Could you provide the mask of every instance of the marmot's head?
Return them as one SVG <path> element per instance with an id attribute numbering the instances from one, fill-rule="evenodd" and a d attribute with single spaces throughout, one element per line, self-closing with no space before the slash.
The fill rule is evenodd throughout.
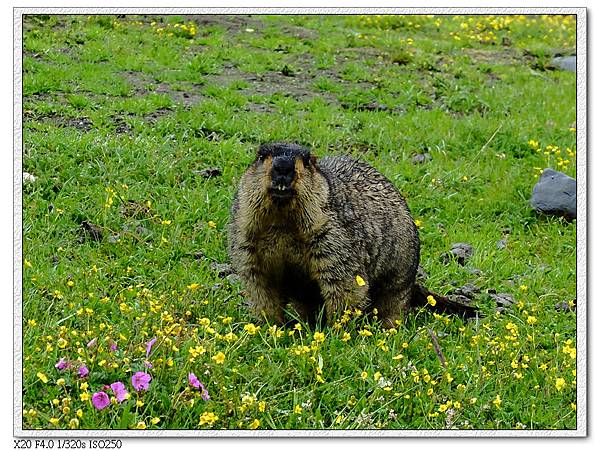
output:
<path id="1" fill-rule="evenodd" d="M 259 181 L 262 197 L 270 199 L 275 206 L 285 206 L 293 200 L 303 196 L 307 191 L 312 189 L 313 179 L 317 171 L 316 164 L 316 157 L 310 154 L 310 150 L 297 144 L 279 143 L 262 144 L 257 151 L 256 160 L 249 170 L 254 172 L 254 180 Z"/>

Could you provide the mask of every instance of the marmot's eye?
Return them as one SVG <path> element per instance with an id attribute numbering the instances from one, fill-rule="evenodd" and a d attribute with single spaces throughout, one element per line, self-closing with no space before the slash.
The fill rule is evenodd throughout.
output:
<path id="1" fill-rule="evenodd" d="M 259 154 L 258 157 L 258 161 L 260 162 L 264 162 L 265 158 L 266 160 L 266 155 L 264 154 Z"/>

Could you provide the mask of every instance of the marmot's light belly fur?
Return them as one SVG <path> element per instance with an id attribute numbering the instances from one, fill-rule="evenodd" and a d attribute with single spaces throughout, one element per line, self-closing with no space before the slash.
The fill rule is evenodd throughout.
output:
<path id="1" fill-rule="evenodd" d="M 324 305 L 328 321 L 348 308 L 377 308 L 379 316 L 387 327 L 393 327 L 410 305 L 419 258 L 419 240 L 417 230 L 404 198 L 388 179 L 366 163 L 344 156 L 325 157 L 318 162 L 308 149 L 294 144 L 275 143 L 260 146 L 256 160 L 243 175 L 232 207 L 229 234 L 229 253 L 232 265 L 243 281 L 254 312 L 272 322 L 284 322 L 283 308 L 290 302 L 302 317 L 309 319 Z"/>

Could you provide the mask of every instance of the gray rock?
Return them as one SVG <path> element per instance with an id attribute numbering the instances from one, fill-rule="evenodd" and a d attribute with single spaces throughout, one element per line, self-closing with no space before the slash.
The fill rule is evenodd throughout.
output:
<path id="1" fill-rule="evenodd" d="M 576 72 L 576 58 L 575 54 L 570 56 L 562 56 L 553 58 L 550 63 L 550 66 L 563 70 L 567 71 Z"/>
<path id="2" fill-rule="evenodd" d="M 223 278 L 227 277 L 229 275 L 234 273 L 233 269 L 230 264 L 213 262 L 210 266 L 213 270 L 217 271 L 218 275 L 218 277 Z"/>
<path id="3" fill-rule="evenodd" d="M 421 265 L 419 265 L 417 269 L 416 279 L 419 280 L 426 280 L 428 277 L 428 275 Z"/>
<path id="4" fill-rule="evenodd" d="M 222 174 L 222 170 L 220 168 L 216 167 L 211 167 L 213 168 L 209 168 L 201 170 L 196 170 L 192 171 L 193 173 L 205 178 L 210 178 L 219 176 Z"/>
<path id="5" fill-rule="evenodd" d="M 468 299 L 473 299 L 477 293 L 478 293 L 482 290 L 480 288 L 473 284 L 467 284 L 457 288 L 453 291 L 453 294 L 459 296 L 464 297 Z"/>
<path id="6" fill-rule="evenodd" d="M 443 262 L 447 263 L 453 259 L 456 259 L 457 263 L 463 266 L 466 262 L 473 254 L 473 248 L 470 244 L 464 243 L 454 243 L 450 251 L 442 256 Z"/>
<path id="7" fill-rule="evenodd" d="M 432 160 L 432 156 L 428 153 L 423 153 L 425 154 L 417 154 L 412 157 L 411 162 L 414 164 L 422 164 Z"/>
<path id="8" fill-rule="evenodd" d="M 576 298 L 574 301 L 574 306 L 572 307 L 570 306 L 568 301 L 564 301 L 560 302 L 555 305 L 555 309 L 558 311 L 568 312 L 577 310 L 576 309 Z"/>
<path id="9" fill-rule="evenodd" d="M 240 278 L 237 274 L 234 273 L 227 275 L 226 279 L 230 285 L 235 285 L 239 284 L 241 279 Z"/>
<path id="10" fill-rule="evenodd" d="M 501 249 L 505 248 L 507 244 L 507 240 L 505 239 L 500 239 L 496 244 L 497 249 Z"/>
<path id="11" fill-rule="evenodd" d="M 562 216 L 569 220 L 576 218 L 576 181 L 565 174 L 546 167 L 541 175 L 538 183 L 534 186 L 532 196 L 530 202 L 531 207 L 537 211 L 549 215 Z"/>
<path id="12" fill-rule="evenodd" d="M 451 294 L 447 296 L 451 301 L 459 303 L 468 305 L 471 303 L 472 299 L 466 296 L 459 294 Z"/>
<path id="13" fill-rule="evenodd" d="M 495 300 L 496 304 L 500 307 L 505 308 L 511 306 L 515 301 L 511 294 L 503 293 L 489 293 L 490 297 Z"/>

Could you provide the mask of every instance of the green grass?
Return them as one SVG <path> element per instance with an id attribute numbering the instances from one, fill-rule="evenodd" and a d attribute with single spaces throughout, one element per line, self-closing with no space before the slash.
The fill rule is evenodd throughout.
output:
<path id="1" fill-rule="evenodd" d="M 576 428 L 575 313 L 555 310 L 555 304 L 575 299 L 576 223 L 536 215 L 527 205 L 540 168 L 553 167 L 575 177 L 575 75 L 546 67 L 552 55 L 575 50 L 575 25 L 573 17 L 331 16 L 263 16 L 198 19 L 186 17 L 29 16 L 24 19 L 24 170 L 38 178 L 23 191 L 23 428 L 282 429 L 440 429 L 569 429 Z M 226 223 L 236 184 L 260 142 L 291 140 L 312 147 L 318 156 L 348 153 L 367 160 L 389 177 L 405 195 L 420 230 L 427 287 L 442 294 L 470 282 L 483 289 L 475 301 L 485 316 L 473 322 L 416 311 L 396 330 L 383 330 L 375 319 L 351 311 L 337 327 L 323 327 L 321 337 L 304 325 L 281 328 L 255 324 L 243 304 L 243 288 L 232 278 L 220 278 L 212 263 L 226 263 Z M 88 397 L 116 381 L 124 382 L 132 398 L 96 411 Z M 457 241 L 471 243 L 476 251 L 465 267 L 440 258 Z M 149 391 L 137 394 L 129 381 L 137 370 L 152 374 Z M 488 289 L 514 296 L 516 303 L 499 315 Z M 192 371 L 211 394 L 207 401 L 187 382 Z M 433 160 L 420 166 L 410 163 L 412 155 L 429 151 Z M 436 333 L 448 367 L 437 357 L 428 328 Z M 219 167 L 223 175 L 206 179 L 198 171 Z M 91 370 L 87 379 L 78 378 L 77 368 L 84 364 Z M 72 363 L 62 372 L 54 367 L 61 357 Z M 385 107 L 373 112 L 362 108 L 372 102 Z M 146 357 L 146 343 L 156 337 L 150 356 Z M 506 237 L 508 246 L 498 250 L 496 243 Z"/>

